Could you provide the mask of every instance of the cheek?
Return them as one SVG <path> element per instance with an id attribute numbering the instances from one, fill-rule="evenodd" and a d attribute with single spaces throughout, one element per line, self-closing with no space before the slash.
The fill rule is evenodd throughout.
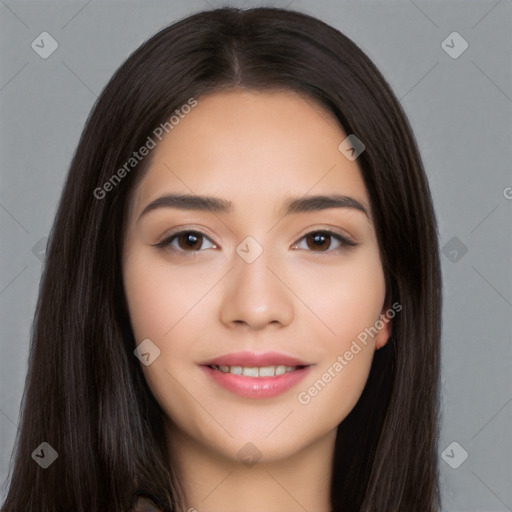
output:
<path id="1" fill-rule="evenodd" d="M 133 333 L 137 344 L 148 338 L 160 349 L 160 355 L 148 366 L 140 364 L 149 389 L 167 416 L 189 428 L 190 418 L 194 419 L 193 423 L 199 431 L 204 429 L 203 424 L 208 422 L 198 413 L 195 401 L 190 399 L 189 387 L 196 396 L 197 392 L 187 380 L 187 375 L 195 366 L 191 359 L 192 342 L 191 335 L 198 326 L 201 315 L 201 298 L 214 282 L 216 272 L 211 272 L 206 276 L 198 276 L 199 272 L 191 266 L 171 264 L 144 250 L 132 248 L 129 259 L 123 270 L 125 291 Z"/>
<path id="2" fill-rule="evenodd" d="M 214 272 L 204 275 L 193 270 L 191 266 L 171 264 L 163 258 L 159 258 L 144 251 L 132 251 L 129 261 L 124 268 L 124 287 L 133 331 L 137 343 L 146 338 L 154 339 L 157 344 L 161 343 L 171 336 L 174 328 L 188 312 L 196 307 L 215 276 Z"/>
<path id="3" fill-rule="evenodd" d="M 310 276 L 302 274 L 301 296 L 321 322 L 310 320 L 309 326 L 314 328 L 316 343 L 312 349 L 318 358 L 318 363 L 310 377 L 301 387 L 297 395 L 297 402 L 303 406 L 306 415 L 323 419 L 334 428 L 348 415 L 357 402 L 366 384 L 374 353 L 374 345 L 375 325 L 381 312 L 385 296 L 385 280 L 378 252 L 374 250 L 361 253 L 348 264 L 330 268 L 319 268 Z"/>
<path id="4" fill-rule="evenodd" d="M 332 356 L 317 367 L 313 375 L 297 392 L 296 401 L 299 414 L 297 416 L 304 420 L 316 418 L 319 431 L 327 431 L 336 428 L 350 413 L 358 401 L 365 387 L 371 366 L 373 352 L 369 346 L 362 346 L 353 351 L 341 349 L 333 352 Z"/>
<path id="5" fill-rule="evenodd" d="M 326 352 L 332 353 L 345 349 L 358 334 L 366 328 L 372 326 L 377 321 L 382 310 L 385 294 L 385 280 L 377 250 L 373 247 L 359 252 L 355 258 L 347 257 L 346 261 L 333 265 L 316 265 L 308 269 L 296 269 L 296 274 L 301 277 L 294 282 L 294 290 L 311 311 L 306 316 L 309 320 L 309 327 L 314 329 Z"/>

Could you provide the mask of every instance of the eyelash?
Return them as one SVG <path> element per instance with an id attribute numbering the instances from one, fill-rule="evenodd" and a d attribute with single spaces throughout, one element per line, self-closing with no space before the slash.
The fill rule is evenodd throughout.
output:
<path id="1" fill-rule="evenodd" d="M 330 230 L 318 229 L 320 230 L 314 230 L 307 233 L 299 239 L 300 240 L 293 245 L 297 245 L 300 241 L 307 238 L 308 236 L 321 234 L 322 235 L 334 238 L 340 243 L 340 247 L 333 250 L 329 249 L 325 251 L 319 251 L 307 250 L 310 252 L 323 254 L 331 252 L 337 252 L 344 249 L 349 249 L 358 245 L 358 244 L 346 237 Z M 153 246 L 163 249 L 169 249 L 176 253 L 193 255 L 203 251 L 201 250 L 194 250 L 188 251 L 176 248 L 171 246 L 171 243 L 181 235 L 186 234 L 191 234 L 208 239 L 214 246 L 216 244 L 205 234 L 196 230 L 183 230 L 171 234 Z"/>

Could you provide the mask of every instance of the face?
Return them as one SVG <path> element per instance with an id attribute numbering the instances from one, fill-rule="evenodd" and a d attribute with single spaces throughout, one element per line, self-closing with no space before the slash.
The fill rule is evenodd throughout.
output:
<path id="1" fill-rule="evenodd" d="M 141 344 L 147 365 L 140 363 L 149 387 L 165 414 L 169 435 L 212 453 L 220 460 L 238 460 L 253 449 L 264 462 L 289 457 L 335 435 L 336 429 L 356 404 L 366 383 L 374 351 L 387 343 L 391 322 L 376 322 L 384 312 L 385 284 L 368 195 L 356 160 L 349 160 L 337 147 L 347 137 L 330 114 L 312 101 L 291 92 L 243 92 L 238 90 L 207 95 L 153 148 L 149 169 L 130 197 L 124 242 L 123 277 L 132 326 L 137 345 Z M 216 198 L 208 204 L 202 197 Z"/>

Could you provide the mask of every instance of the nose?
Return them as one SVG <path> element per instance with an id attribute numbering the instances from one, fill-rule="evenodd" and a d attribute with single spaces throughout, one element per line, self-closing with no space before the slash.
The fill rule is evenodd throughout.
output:
<path id="1" fill-rule="evenodd" d="M 276 263 L 276 259 L 270 258 L 270 251 L 264 251 L 255 261 L 248 263 L 236 255 L 234 261 L 234 269 L 227 275 L 220 310 L 220 319 L 222 323 L 230 328 L 241 326 L 255 330 L 261 330 L 272 324 L 275 328 L 283 327 L 290 324 L 293 319 L 293 295 L 286 283 L 287 279 Z"/>

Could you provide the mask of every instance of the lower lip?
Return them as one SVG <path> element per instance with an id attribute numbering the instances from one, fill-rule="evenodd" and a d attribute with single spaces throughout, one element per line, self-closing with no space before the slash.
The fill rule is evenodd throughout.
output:
<path id="1" fill-rule="evenodd" d="M 273 377 L 250 377 L 228 373 L 213 369 L 208 366 L 201 366 L 205 373 L 217 383 L 226 389 L 240 396 L 247 398 L 271 398 L 279 395 L 287 391 L 303 379 L 309 372 L 310 366 L 302 368 Z"/>

